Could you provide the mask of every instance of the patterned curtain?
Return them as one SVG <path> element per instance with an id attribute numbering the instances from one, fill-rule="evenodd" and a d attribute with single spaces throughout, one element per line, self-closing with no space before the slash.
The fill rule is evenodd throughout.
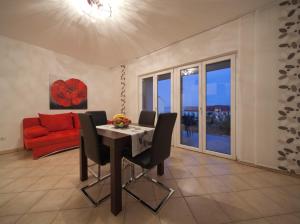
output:
<path id="1" fill-rule="evenodd" d="M 279 78 L 279 94 L 280 94 L 278 115 L 279 125 L 279 146 L 278 155 L 279 164 L 278 168 L 293 173 L 300 173 L 300 0 L 288 0 L 279 2 L 280 10 L 280 16 L 279 20 L 280 24 L 279 32 L 280 64 L 278 80 Z"/>

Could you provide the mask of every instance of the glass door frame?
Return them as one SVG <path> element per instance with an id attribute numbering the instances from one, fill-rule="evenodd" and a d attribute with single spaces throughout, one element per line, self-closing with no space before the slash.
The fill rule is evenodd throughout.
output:
<path id="1" fill-rule="evenodd" d="M 156 116 L 156 121 L 158 117 L 158 107 L 157 103 L 158 103 L 157 99 L 157 95 L 158 91 L 157 87 L 158 76 L 170 73 L 171 92 L 171 96 L 170 103 L 171 103 L 170 108 L 172 113 L 174 110 L 174 92 L 173 94 L 174 90 L 173 69 L 169 69 L 167 70 L 163 70 L 159 72 L 143 75 L 138 76 L 138 80 L 139 98 L 139 103 L 138 107 L 140 112 L 143 108 L 142 107 L 143 91 L 143 87 L 142 82 L 144 78 L 147 78 L 152 77 L 153 79 L 153 101 L 152 99 L 153 104 L 152 109 L 157 113 Z"/>
<path id="2" fill-rule="evenodd" d="M 203 146 L 202 151 L 207 154 L 215 155 L 221 157 L 232 159 L 236 159 L 236 56 L 234 55 L 229 55 L 227 56 L 220 57 L 209 60 L 207 60 L 202 62 L 202 69 L 203 73 L 201 75 L 202 85 L 202 89 L 201 93 L 202 97 L 202 115 L 206 115 L 206 65 L 223 61 L 228 60 L 230 60 L 230 69 L 231 73 L 230 76 L 231 80 L 230 82 L 231 94 L 230 99 L 231 97 L 230 106 L 230 126 L 231 124 L 230 131 L 230 137 L 231 145 L 230 143 L 231 154 L 229 155 L 222 153 L 211 151 L 206 149 L 206 134 L 201 135 Z M 202 133 L 206 133 L 206 117 L 207 116 L 203 116 L 202 127 Z"/>
<path id="3" fill-rule="evenodd" d="M 174 104 L 175 112 L 176 110 L 178 116 L 177 117 L 175 127 L 175 142 L 176 146 L 182 148 L 198 152 L 202 152 L 202 139 L 200 133 L 201 135 L 202 129 L 202 108 L 201 101 L 202 97 L 201 86 L 201 73 L 202 68 L 201 63 L 193 63 L 195 64 L 190 64 L 185 66 L 177 67 L 174 71 L 175 78 L 174 81 L 174 85 L 175 89 L 174 94 Z M 186 69 L 191 68 L 195 68 L 193 67 L 198 67 L 198 95 L 199 93 L 198 100 L 198 135 L 199 143 L 198 148 L 181 144 L 180 139 L 181 141 L 181 87 L 181 76 L 180 71 Z"/>

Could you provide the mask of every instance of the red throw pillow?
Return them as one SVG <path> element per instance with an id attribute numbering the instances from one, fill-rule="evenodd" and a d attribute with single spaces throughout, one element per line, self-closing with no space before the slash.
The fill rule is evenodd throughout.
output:
<path id="1" fill-rule="evenodd" d="M 46 127 L 48 130 L 53 132 L 56 131 L 66 130 L 73 129 L 73 123 L 72 114 L 70 113 L 66 113 L 62 114 L 56 114 L 52 115 L 46 114 L 39 114 L 39 116 L 42 126 Z"/>
<path id="2" fill-rule="evenodd" d="M 48 133 L 48 129 L 39 125 L 38 126 L 34 126 L 30 127 L 24 129 L 24 136 L 27 138 L 35 138 L 47 135 Z"/>

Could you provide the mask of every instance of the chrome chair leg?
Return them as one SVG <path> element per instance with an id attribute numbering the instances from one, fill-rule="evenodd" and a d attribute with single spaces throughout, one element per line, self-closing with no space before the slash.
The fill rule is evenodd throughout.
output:
<path id="1" fill-rule="evenodd" d="M 134 181 L 140 179 L 141 177 L 145 177 L 147 180 L 152 182 L 156 184 L 162 188 L 168 191 L 168 193 L 160 202 L 157 207 L 153 207 L 143 200 L 142 199 L 127 188 L 130 184 L 133 181 L 130 181 L 123 185 L 123 189 L 127 192 L 134 198 L 148 208 L 156 214 L 167 201 L 172 195 L 175 192 L 174 189 L 168 187 L 162 183 L 148 176 L 147 171 L 146 172 L 143 168 L 142 174 L 141 172 L 138 176 L 132 178 Z M 131 171 L 132 173 L 132 170 Z"/>
<path id="2" fill-rule="evenodd" d="M 111 194 L 108 194 L 103 197 L 103 198 L 96 200 L 92 198 L 86 190 L 103 181 L 111 176 L 111 174 L 106 175 L 101 178 L 100 175 L 100 166 L 98 166 L 98 175 L 97 180 L 93 182 L 82 188 L 81 189 L 81 190 L 83 193 L 87 198 L 95 207 L 99 205 L 102 202 L 109 197 L 110 197 Z"/>
<path id="3" fill-rule="evenodd" d="M 92 163 L 94 164 L 88 165 L 88 170 L 92 175 L 93 176 L 97 178 L 101 177 L 99 175 L 99 167 L 101 166 L 98 165 L 98 170 L 98 174 L 94 172 L 94 171 L 91 167 L 95 166 L 96 165 L 97 165 L 96 163 Z"/>

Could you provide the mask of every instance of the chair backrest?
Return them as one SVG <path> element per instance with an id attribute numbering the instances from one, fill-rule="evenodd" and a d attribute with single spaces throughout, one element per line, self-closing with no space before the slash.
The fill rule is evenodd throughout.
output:
<path id="1" fill-rule="evenodd" d="M 170 155 L 171 146 L 172 134 L 174 127 L 177 115 L 177 113 L 164 113 L 159 115 L 158 119 L 153 136 L 151 152 L 151 163 L 153 166 L 159 164 L 169 157 Z"/>
<path id="2" fill-rule="evenodd" d="M 87 114 L 79 113 L 78 116 L 79 116 L 82 133 L 84 140 L 84 147 L 86 156 L 90 159 L 98 164 L 102 164 L 99 162 L 101 162 L 100 157 L 101 157 L 100 152 L 101 154 L 100 145 L 100 139 L 98 135 L 97 134 L 96 128 L 91 115 Z"/>
<path id="3" fill-rule="evenodd" d="M 100 125 L 104 125 L 107 124 L 107 118 L 106 111 L 88 111 L 85 113 L 91 115 L 92 118 L 95 125 L 96 126 Z"/>
<path id="4" fill-rule="evenodd" d="M 156 113 L 155 111 L 141 111 L 140 114 L 138 124 L 143 125 L 155 126 L 154 125 Z"/>

